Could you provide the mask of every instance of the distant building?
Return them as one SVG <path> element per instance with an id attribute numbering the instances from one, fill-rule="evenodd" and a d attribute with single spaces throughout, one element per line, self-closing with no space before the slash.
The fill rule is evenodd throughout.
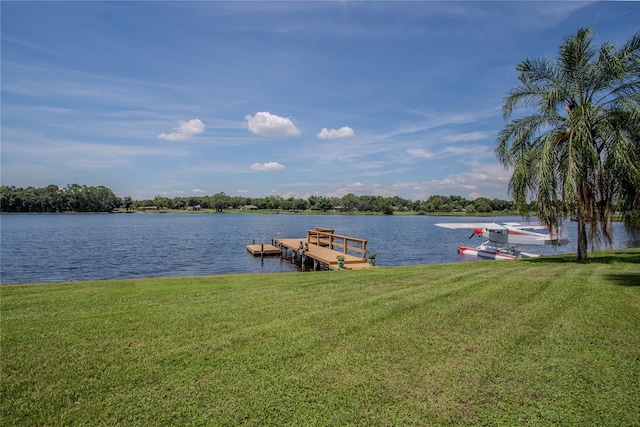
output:
<path id="1" fill-rule="evenodd" d="M 258 207 L 254 205 L 245 205 L 241 207 L 240 206 L 240 210 L 258 210 Z"/>

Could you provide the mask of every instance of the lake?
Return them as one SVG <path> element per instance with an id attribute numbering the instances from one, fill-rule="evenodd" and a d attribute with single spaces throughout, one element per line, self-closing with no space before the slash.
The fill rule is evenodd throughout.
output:
<path id="1" fill-rule="evenodd" d="M 476 246 L 483 242 L 478 236 L 468 241 L 469 231 L 449 230 L 434 226 L 438 222 L 491 222 L 490 218 L 464 217 L 410 216 L 308 215 L 273 214 L 183 214 L 133 213 L 129 214 L 67 214 L 1 215 L 0 220 L 0 283 L 70 282 L 103 279 L 206 275 L 237 273 L 294 272 L 300 269 L 279 257 L 263 258 L 255 257 L 247 252 L 246 245 L 253 241 L 270 243 L 272 239 L 306 237 L 306 231 L 317 226 L 332 228 L 339 234 L 367 239 L 369 253 L 377 253 L 376 265 L 385 266 L 450 263 L 477 259 L 459 255 L 456 248 L 461 245 Z M 576 225 L 569 223 L 570 244 L 562 247 L 528 247 L 528 251 L 549 254 L 575 252 Z M 638 242 L 631 241 L 621 224 L 615 224 L 615 248 L 637 247 Z M 500 217 L 499 221 L 523 222 L 520 217 Z"/>

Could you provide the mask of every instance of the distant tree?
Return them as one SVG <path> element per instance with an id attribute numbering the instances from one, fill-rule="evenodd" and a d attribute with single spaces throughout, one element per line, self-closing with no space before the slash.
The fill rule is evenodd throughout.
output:
<path id="1" fill-rule="evenodd" d="M 329 199 L 325 197 L 319 197 L 317 200 L 316 204 L 316 208 L 324 212 L 328 211 L 332 209 L 334 205 L 332 201 Z"/>
<path id="2" fill-rule="evenodd" d="M 489 199 L 483 197 L 479 197 L 474 200 L 473 205 L 476 211 L 479 212 L 483 213 L 492 212 L 492 208 Z"/>
<path id="3" fill-rule="evenodd" d="M 185 209 L 188 204 L 187 200 L 186 199 L 181 197 L 177 197 L 172 200 L 170 200 L 170 205 L 168 206 L 172 209 L 180 210 Z"/>
<path id="4" fill-rule="evenodd" d="M 219 192 L 221 193 L 214 194 L 211 198 L 209 203 L 217 212 L 221 212 L 228 207 L 230 203 L 229 198 L 224 192 Z"/>
<path id="5" fill-rule="evenodd" d="M 155 206 L 159 208 L 164 207 L 168 207 L 169 205 L 169 199 L 166 197 L 160 195 L 156 195 L 151 203 L 151 205 Z"/>
<path id="6" fill-rule="evenodd" d="M 433 195 L 428 198 L 424 203 L 424 207 L 427 212 L 437 212 L 442 211 L 441 208 L 443 204 L 442 196 L 438 195 Z"/>
<path id="7" fill-rule="evenodd" d="M 128 212 L 130 209 L 133 205 L 133 201 L 131 197 L 132 196 L 126 196 L 122 198 L 122 207 L 124 207 Z"/>
<path id="8" fill-rule="evenodd" d="M 297 199 L 295 209 L 300 211 L 304 211 L 308 209 L 309 209 L 309 204 L 307 200 L 303 199 Z"/>
<path id="9" fill-rule="evenodd" d="M 343 206 L 346 211 L 350 212 L 356 210 L 358 210 L 360 204 L 359 199 L 357 196 L 352 193 L 343 196 L 340 201 L 341 205 Z"/>
<path id="10" fill-rule="evenodd" d="M 575 36 L 568 37 L 560 48 L 558 57 L 554 62 L 547 59 L 527 59 L 518 64 L 519 86 L 510 91 L 503 104 L 504 117 L 509 120 L 516 108 L 535 109 L 534 113 L 511 119 L 498 135 L 496 155 L 505 167 L 513 167 L 513 173 L 508 187 L 520 212 L 528 215 L 527 195 L 537 200 L 537 212 L 540 219 L 548 226 L 556 230 L 562 219 L 569 215 L 576 216 L 578 225 L 577 260 L 587 260 L 588 243 L 597 243 L 601 233 L 609 244 L 612 240 L 611 215 L 615 209 L 620 210 L 627 225 L 633 227 L 639 224 L 637 209 L 640 203 L 640 31 L 618 50 L 611 43 L 603 43 L 599 49 L 594 48 L 590 29 L 580 29 Z"/>
<path id="11" fill-rule="evenodd" d="M 283 198 L 280 196 L 268 196 L 265 198 L 266 200 L 267 209 L 274 210 L 280 209 L 283 201 Z"/>
<path id="12" fill-rule="evenodd" d="M 393 197 L 387 200 L 395 209 L 396 210 L 400 211 L 407 210 L 413 205 L 412 201 L 402 198 L 398 196 Z"/>
<path id="13" fill-rule="evenodd" d="M 68 208 L 72 211 L 80 212 L 84 212 L 88 211 L 87 206 L 86 200 L 85 196 L 86 196 L 85 192 L 83 191 L 83 187 L 76 183 L 72 184 L 68 184 L 64 190 L 67 197 L 68 203 Z"/>
<path id="14" fill-rule="evenodd" d="M 359 210 L 366 212 L 372 211 L 372 196 L 364 195 L 359 197 Z"/>
<path id="15" fill-rule="evenodd" d="M 237 209 L 243 206 L 252 204 L 250 198 L 248 198 L 240 196 L 229 196 L 229 205 L 233 207 L 235 209 Z"/>

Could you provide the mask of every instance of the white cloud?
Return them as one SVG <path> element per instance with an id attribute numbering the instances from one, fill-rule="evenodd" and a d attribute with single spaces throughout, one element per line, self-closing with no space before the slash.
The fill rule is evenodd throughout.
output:
<path id="1" fill-rule="evenodd" d="M 207 191 L 197 188 L 193 189 L 190 191 L 195 194 L 205 194 L 206 192 Z"/>
<path id="2" fill-rule="evenodd" d="M 349 137 L 356 135 L 354 131 L 351 127 L 344 126 L 339 129 L 334 129 L 328 130 L 327 128 L 323 128 L 317 135 L 318 138 L 323 139 L 331 139 Z"/>
<path id="3" fill-rule="evenodd" d="M 412 156 L 417 157 L 424 158 L 428 159 L 434 157 L 434 154 L 431 153 L 424 149 L 408 149 L 406 152 Z"/>
<path id="4" fill-rule="evenodd" d="M 297 136 L 301 134 L 300 130 L 294 124 L 291 119 L 270 114 L 269 112 L 258 112 L 253 116 L 249 115 L 245 116 L 246 123 L 250 131 L 255 134 L 262 136 L 273 137 L 280 137 Z"/>
<path id="5" fill-rule="evenodd" d="M 295 198 L 300 198 L 299 194 L 293 191 L 288 191 L 279 195 L 284 199 L 288 199 L 292 197 Z"/>
<path id="6" fill-rule="evenodd" d="M 276 162 L 267 162 L 265 163 L 254 163 L 251 167 L 251 169 L 259 171 L 266 171 L 281 170 L 286 168 L 282 165 Z"/>
<path id="7" fill-rule="evenodd" d="M 202 121 L 198 119 L 193 119 L 188 121 L 180 120 L 178 126 L 174 128 L 174 132 L 168 134 L 162 133 L 157 136 L 160 139 L 174 141 L 185 140 L 190 138 L 195 135 L 204 132 L 205 127 Z"/>
<path id="8" fill-rule="evenodd" d="M 341 197 L 345 195 L 350 193 L 357 194 L 362 194 L 367 191 L 366 187 L 363 183 L 359 182 L 355 182 L 344 186 L 346 187 L 337 188 L 335 192 L 328 196 L 337 197 Z"/>

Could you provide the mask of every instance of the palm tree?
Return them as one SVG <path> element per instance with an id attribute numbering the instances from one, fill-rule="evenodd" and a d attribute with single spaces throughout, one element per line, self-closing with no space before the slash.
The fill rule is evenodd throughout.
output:
<path id="1" fill-rule="evenodd" d="M 599 49 L 594 48 L 590 29 L 580 29 L 577 34 L 566 39 L 560 48 L 558 58 L 554 61 L 546 59 L 526 59 L 518 65 L 519 85 L 508 93 L 503 103 L 503 114 L 508 122 L 497 137 L 496 156 L 505 167 L 511 167 L 513 172 L 508 189 L 522 215 L 529 215 L 527 199 L 537 200 L 537 212 L 539 219 L 551 229 L 557 230 L 567 216 L 576 217 L 578 226 L 577 259 L 581 261 L 587 260 L 588 243 L 592 248 L 600 243 L 601 235 L 610 246 L 612 239 L 611 217 L 618 211 L 628 228 L 637 230 L 640 223 L 638 208 L 640 204 L 640 31 L 619 49 L 610 43 L 603 43 Z M 521 116 L 511 118 L 515 109 L 527 110 Z"/>

